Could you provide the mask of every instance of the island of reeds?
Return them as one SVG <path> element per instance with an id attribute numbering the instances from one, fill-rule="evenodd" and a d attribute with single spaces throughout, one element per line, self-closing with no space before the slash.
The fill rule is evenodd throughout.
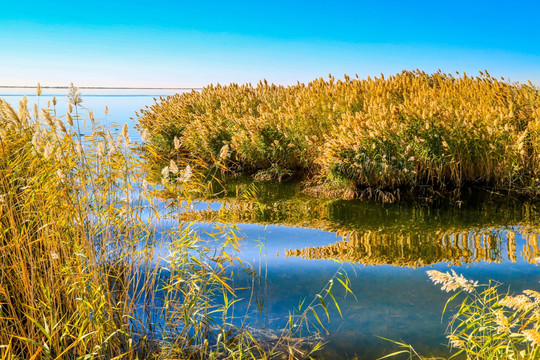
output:
<path id="1" fill-rule="evenodd" d="M 295 176 L 305 180 L 306 190 L 316 194 L 353 198 L 374 197 L 386 201 L 395 201 L 405 194 L 421 194 L 429 196 L 456 194 L 467 188 L 475 187 L 536 197 L 540 192 L 540 91 L 532 84 L 511 83 L 482 72 L 477 76 L 438 72 L 431 74 L 416 70 L 402 72 L 394 76 L 362 79 L 345 76 L 342 81 L 331 77 L 291 86 L 282 86 L 260 82 L 255 86 L 249 84 L 211 85 L 200 90 L 162 98 L 137 114 L 141 129 L 147 140 L 159 149 L 159 153 L 173 158 L 197 158 L 213 164 L 217 159 L 225 160 L 229 169 L 235 173 L 250 174 L 261 180 L 282 179 Z"/>

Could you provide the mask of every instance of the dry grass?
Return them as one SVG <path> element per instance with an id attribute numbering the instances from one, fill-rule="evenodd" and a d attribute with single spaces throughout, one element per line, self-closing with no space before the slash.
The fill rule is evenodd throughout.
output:
<path id="1" fill-rule="evenodd" d="M 209 86 L 200 91 L 163 98 L 139 114 L 140 123 L 152 142 L 164 153 L 199 157 L 210 163 L 219 158 L 221 150 L 225 144 L 230 154 L 227 164 L 237 171 L 252 173 L 263 171 L 263 178 L 280 178 L 283 174 L 300 173 L 304 178 L 328 185 L 335 192 L 334 184 L 356 189 L 357 195 L 382 194 L 388 200 L 395 199 L 396 190 L 416 190 L 426 188 L 449 190 L 460 189 L 471 184 L 537 195 L 540 184 L 540 93 L 533 85 L 513 84 L 493 78 L 486 72 L 477 77 L 452 75 L 439 72 L 430 75 L 420 71 L 404 71 L 394 76 L 363 80 L 346 77 L 344 81 L 318 79 L 306 84 L 284 87 L 261 82 L 255 86 L 247 85 Z M 182 146 L 175 150 L 172 142 L 176 136 Z"/>
<path id="2" fill-rule="evenodd" d="M 491 283 L 483 285 L 465 278 L 453 271 L 444 273 L 434 270 L 429 270 L 428 275 L 435 284 L 441 284 L 442 290 L 449 292 L 455 292 L 448 301 L 445 307 L 444 312 L 450 303 L 460 298 L 461 302 L 452 316 L 447 332 L 447 336 L 452 354 L 450 358 L 462 358 L 479 360 L 490 359 L 510 359 L 523 360 L 538 359 L 540 350 L 540 293 L 534 290 L 524 290 L 522 294 L 514 295 L 499 292 L 500 284 Z M 416 352 L 412 346 L 407 344 L 390 340 L 403 349 L 383 357 L 387 358 L 402 354 L 408 354 L 410 359 L 429 360 Z"/>
<path id="3" fill-rule="evenodd" d="M 298 322 L 305 321 L 306 311 L 291 319 L 292 328 L 287 328 L 269 345 L 254 337 L 243 324 L 231 321 L 237 316 L 231 309 L 237 300 L 231 284 L 232 274 L 244 266 L 237 257 L 238 238 L 230 228 L 217 226 L 210 236 L 220 240 L 219 245 L 212 245 L 186 223 L 177 222 L 178 226 L 165 231 L 160 226 L 165 215 L 154 199 L 154 189 L 143 176 L 144 154 L 156 154 L 149 145 L 140 153 L 130 142 L 127 126 L 122 129 L 103 128 L 96 123 L 92 113 L 82 115 L 80 93 L 73 87 L 69 95 L 69 113 L 60 116 L 54 107 L 30 115 L 24 98 L 18 111 L 0 99 L 0 358 L 5 359 L 118 359 L 153 358 L 182 359 L 223 358 L 305 358 L 320 347 L 317 343 L 308 347 L 295 336 Z M 186 195 L 207 191 L 208 186 L 196 171 L 190 171 L 190 163 L 171 164 L 163 183 Z M 86 120 L 92 127 L 91 133 L 81 138 L 79 127 Z M 162 246 L 170 250 L 166 257 L 157 256 L 155 251 Z"/>

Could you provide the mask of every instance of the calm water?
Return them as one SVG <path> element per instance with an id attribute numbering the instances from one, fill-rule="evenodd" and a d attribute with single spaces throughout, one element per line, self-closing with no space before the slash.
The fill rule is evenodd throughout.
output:
<path id="1" fill-rule="evenodd" d="M 311 300 L 338 270 L 347 270 L 356 298 L 338 291 L 343 317 L 333 310 L 326 328 L 329 332 L 326 349 L 330 358 L 348 358 L 373 359 L 397 350 L 376 336 L 406 341 L 425 355 L 447 355 L 445 335 L 446 322 L 441 323 L 441 312 L 449 295 L 430 282 L 425 272 L 431 268 L 446 272 L 451 268 L 469 278 L 486 283 L 493 278 L 516 292 L 527 288 L 539 289 L 540 271 L 536 263 L 539 256 L 538 237 L 540 213 L 537 205 L 518 201 L 501 201 L 500 197 L 473 193 L 460 205 L 449 203 L 437 206 L 388 204 L 384 205 L 357 201 L 315 199 L 298 192 L 299 185 L 260 184 L 256 207 L 250 201 L 227 198 L 222 199 L 231 223 L 238 223 L 246 237 L 243 257 L 256 267 L 261 266 L 266 277 L 261 296 L 267 305 L 259 323 L 270 328 L 282 326 L 290 309 L 303 298 Z M 216 205 L 183 218 L 187 220 L 206 221 L 214 218 Z M 257 247 L 258 242 L 265 246 Z"/>
<path id="2" fill-rule="evenodd" d="M 189 216 L 178 215 L 182 220 L 196 221 L 196 227 L 202 231 L 212 226 L 206 222 L 213 220 L 215 210 L 222 206 L 228 207 L 227 220 L 237 224 L 243 235 L 242 258 L 261 271 L 261 280 L 254 292 L 261 305 L 262 312 L 252 309 L 254 325 L 271 330 L 283 327 L 289 313 L 304 297 L 308 303 L 338 271 L 347 271 L 355 297 L 347 295 L 336 285 L 335 292 L 343 317 L 330 305 L 330 322 L 324 322 L 329 335 L 322 334 L 327 342 L 326 357 L 340 359 L 373 359 L 397 349 L 377 336 L 410 342 L 422 355 L 446 354 L 445 322 L 441 323 L 441 313 L 448 296 L 429 281 L 425 271 L 431 269 L 446 271 L 450 268 L 474 280 L 495 279 L 514 291 L 539 288 L 540 272 L 536 262 L 540 255 L 538 245 L 539 216 L 538 205 L 515 201 L 501 201 L 495 196 L 472 192 L 463 204 L 451 203 L 436 206 L 418 205 L 383 205 L 365 202 L 315 199 L 299 193 L 299 185 L 258 184 L 257 206 L 251 201 L 225 197 Z M 154 102 L 153 98 L 163 94 L 83 94 L 83 107 L 93 110 L 96 117 L 111 125 L 129 123 L 131 139 L 140 140 L 131 118 L 136 111 Z M 23 94 L 32 95 L 27 89 L 0 95 L 15 106 Z M 57 109 L 59 114 L 65 113 L 67 106 L 66 99 L 59 93 Z M 41 106 L 45 106 L 54 94 L 44 94 L 39 101 Z M 246 186 L 245 180 L 230 184 L 230 193 L 234 193 L 233 188 Z M 250 279 L 238 278 L 236 286 L 250 285 Z M 248 298 L 251 293 L 239 291 L 239 295 Z M 29 104 L 37 101 L 35 96 L 29 96 Z M 109 107 L 109 116 L 104 115 L 105 106 Z"/>

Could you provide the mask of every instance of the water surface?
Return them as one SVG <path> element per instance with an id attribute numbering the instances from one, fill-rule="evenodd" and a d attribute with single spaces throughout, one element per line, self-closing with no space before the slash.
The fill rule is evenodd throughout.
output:
<path id="1" fill-rule="evenodd" d="M 329 342 L 326 347 L 327 358 L 347 358 L 374 359 L 396 349 L 376 336 L 405 341 L 425 355 L 448 355 L 445 336 L 446 322 L 441 322 L 442 310 L 449 296 L 429 281 L 425 270 L 454 271 L 484 283 L 494 279 L 504 284 L 502 290 L 520 291 L 527 288 L 538 289 L 538 230 L 539 218 L 538 205 L 489 193 L 473 192 L 459 203 L 446 202 L 436 206 L 423 204 L 379 204 L 371 202 L 334 199 L 316 199 L 300 193 L 300 184 L 279 184 L 255 183 L 260 191 L 255 199 L 249 200 L 226 196 L 217 202 L 226 208 L 225 219 L 241 228 L 245 236 L 242 256 L 254 266 L 262 269 L 265 281 L 260 292 L 265 304 L 264 313 L 259 318 L 259 324 L 269 328 L 283 326 L 289 311 L 304 298 L 310 301 L 338 271 L 347 271 L 355 297 L 347 295 L 336 286 L 343 317 L 330 304 L 330 322 L 324 325 L 330 334 L 324 336 Z M 214 205 L 197 212 L 179 215 L 182 219 L 203 222 L 215 219 L 218 206 Z M 235 193 L 242 182 L 238 182 L 230 192 Z"/>

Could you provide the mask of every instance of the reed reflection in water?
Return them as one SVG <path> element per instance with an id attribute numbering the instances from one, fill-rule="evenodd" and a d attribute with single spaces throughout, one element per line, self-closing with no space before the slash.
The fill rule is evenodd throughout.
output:
<path id="1" fill-rule="evenodd" d="M 268 224 L 317 229 L 335 233 L 340 239 L 334 243 L 314 246 L 309 240 L 301 241 L 303 246 L 281 249 L 287 258 L 295 257 L 305 259 L 326 259 L 370 265 L 386 265 L 405 266 L 414 268 L 441 263 L 458 266 L 480 262 L 494 263 L 524 261 L 535 264 L 540 257 L 538 244 L 540 231 L 540 215 L 537 204 L 482 194 L 471 196 L 466 203 L 459 205 L 448 203 L 439 206 L 387 204 L 341 200 L 318 199 L 299 193 L 296 185 L 271 184 L 261 187 L 255 199 L 244 199 L 237 197 L 226 197 L 214 200 L 214 205 L 192 212 L 178 214 L 182 220 L 210 222 L 220 213 L 220 218 L 232 223 Z M 516 244 L 516 237 L 523 240 Z"/>

